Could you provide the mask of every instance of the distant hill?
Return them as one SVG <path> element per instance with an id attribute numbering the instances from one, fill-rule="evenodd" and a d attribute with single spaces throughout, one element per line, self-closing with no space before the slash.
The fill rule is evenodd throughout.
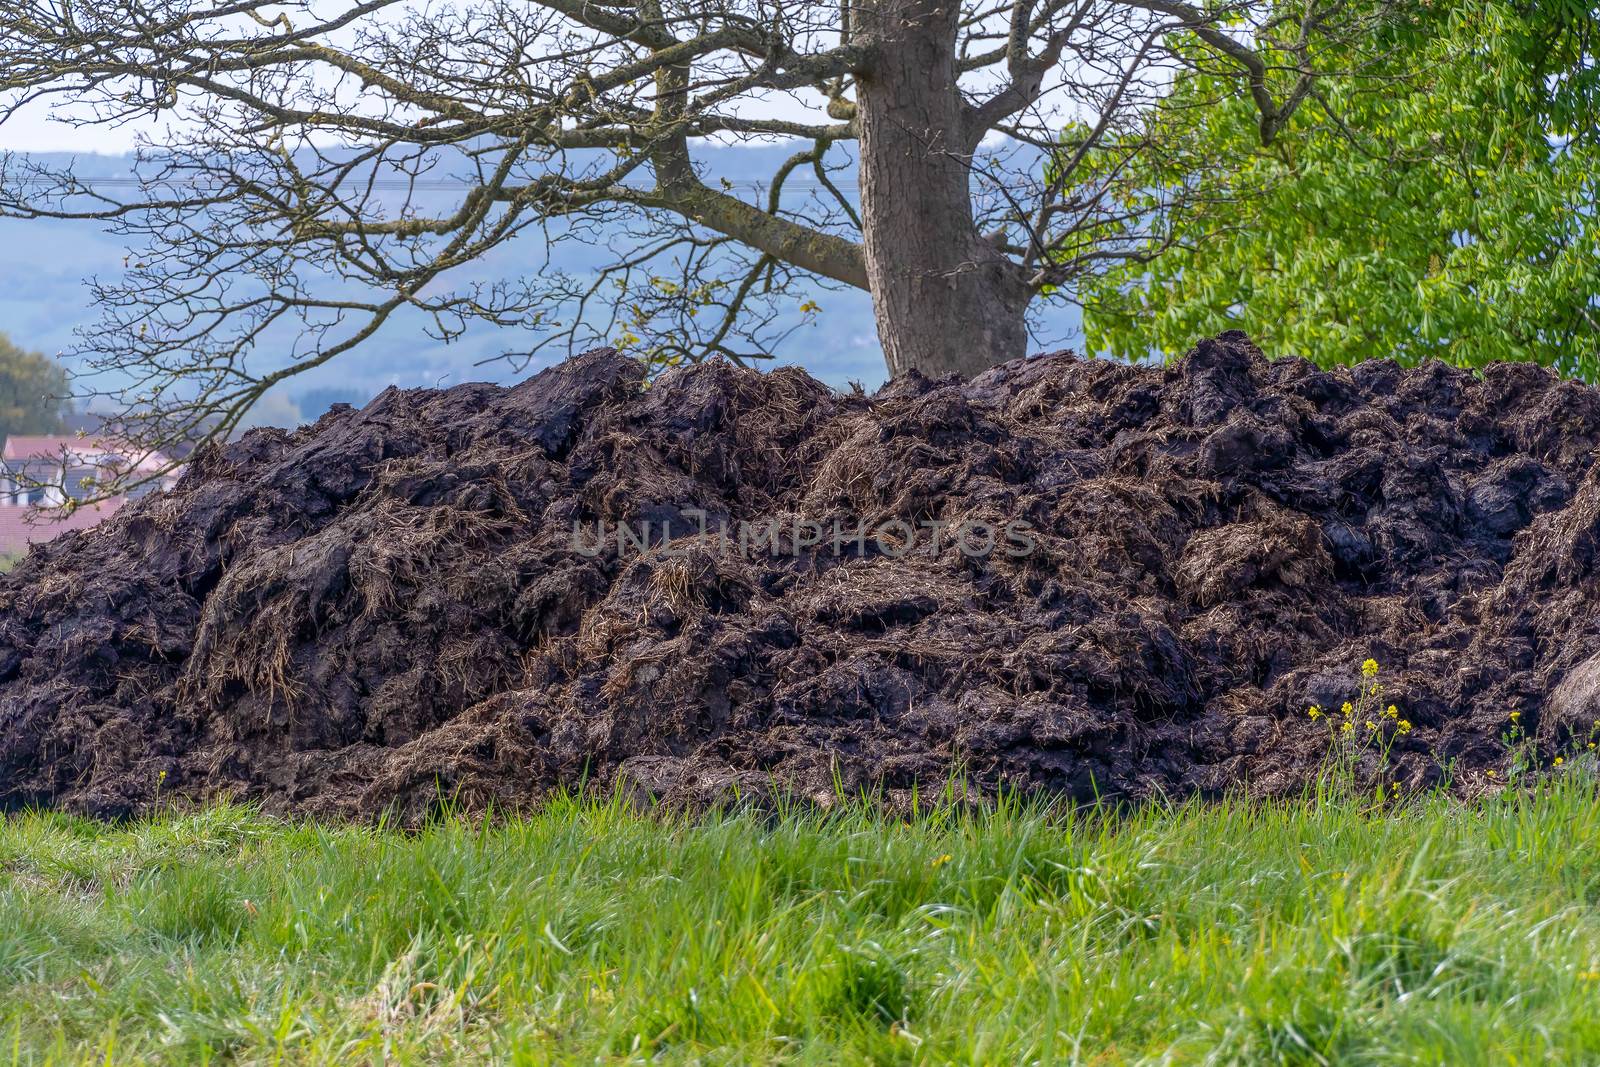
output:
<path id="1" fill-rule="evenodd" d="M 476 325 L 459 341 L 447 346 L 423 335 L 420 322 L 395 321 L 364 345 L 295 380 L 284 396 L 268 397 L 252 421 L 279 424 L 314 418 L 336 402 L 360 403 L 386 386 L 443 386 L 469 380 L 507 381 L 521 378 L 558 358 L 555 352 L 521 372 L 496 357 L 508 349 L 526 348 L 527 338 L 488 326 Z M 0 327 L 26 347 L 56 354 L 73 345 L 73 329 L 96 319 L 84 281 L 89 276 L 113 277 L 122 270 L 126 251 L 121 239 L 90 223 L 0 219 Z M 814 296 L 824 310 L 815 324 L 794 332 L 775 354 L 775 363 L 798 364 L 836 387 L 857 381 L 871 389 L 882 382 L 885 372 L 866 293 L 818 289 Z M 729 147 L 704 152 L 710 178 L 735 182 L 766 181 L 792 148 L 781 146 Z M 132 175 L 131 157 L 80 154 L 75 168 L 80 175 L 124 179 Z M 556 265 L 573 273 L 596 268 L 607 254 L 598 240 L 590 249 L 568 243 L 556 247 Z M 505 245 L 483 261 L 480 273 L 484 278 L 516 274 L 519 258 L 536 250 L 527 241 Z M 1058 343 L 1077 334 L 1076 309 L 1054 309 L 1046 317 L 1044 341 Z M 36 156 L 55 163 L 67 161 L 65 153 Z"/>

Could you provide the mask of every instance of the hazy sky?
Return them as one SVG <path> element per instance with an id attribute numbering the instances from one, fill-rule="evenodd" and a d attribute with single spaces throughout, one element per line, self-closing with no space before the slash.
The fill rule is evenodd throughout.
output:
<path id="1" fill-rule="evenodd" d="M 43 101 L 35 101 L 0 124 L 0 151 L 37 152 L 72 152 L 122 154 L 133 150 L 141 133 L 160 143 L 159 131 L 173 120 L 149 118 L 114 127 L 93 124 L 77 126 L 52 119 L 52 114 L 88 116 L 87 108 L 74 107 L 59 96 Z M 735 102 L 732 111 L 746 117 L 777 118 L 800 122 L 827 122 L 824 97 L 809 87 L 790 91 L 753 93 Z M 1082 110 L 1068 101 L 1057 101 L 1047 93 L 1040 103 L 1048 114 L 1057 115 L 1061 120 Z M 963 77 L 962 85 L 983 89 L 998 76 L 996 72 L 982 71 Z"/>
<path id="2" fill-rule="evenodd" d="M 154 122 L 127 125 L 122 127 L 88 126 L 74 127 L 61 122 L 51 121 L 49 108 L 36 102 L 14 115 L 0 127 L 0 150 L 25 152 L 72 151 L 91 153 L 121 154 L 133 150 L 137 131 L 153 132 L 158 128 Z"/>

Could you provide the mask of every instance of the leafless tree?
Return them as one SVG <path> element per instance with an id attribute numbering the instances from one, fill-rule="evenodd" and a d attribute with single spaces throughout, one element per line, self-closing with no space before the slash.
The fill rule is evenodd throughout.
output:
<path id="1" fill-rule="evenodd" d="M 265 391 L 360 344 L 403 308 L 421 309 L 446 340 L 476 320 L 531 329 L 538 343 L 581 344 L 607 332 L 662 360 L 758 357 L 801 275 L 870 292 L 889 372 L 970 373 L 1024 353 L 1029 303 L 1105 262 L 1150 253 L 1116 184 L 1120 169 L 1094 153 L 1140 151 L 1137 118 L 1183 61 L 1236 74 L 1269 141 L 1313 85 L 1316 46 L 1338 0 L 1270 5 L 1199 6 L 1180 0 L 460 0 L 12 0 L 0 14 L 0 116 L 56 100 L 74 104 L 67 121 L 112 124 L 164 117 L 166 134 L 146 145 L 130 195 L 15 155 L 0 164 L 0 214 L 106 220 L 134 250 L 124 277 L 95 287 L 105 317 L 84 339 L 93 366 L 129 406 L 128 434 L 153 444 L 226 433 Z M 759 190 L 707 180 L 696 149 L 714 141 L 790 140 L 795 151 Z M 453 282 L 491 249 L 532 232 L 548 250 L 518 277 Z M 628 234 L 609 268 L 582 277 L 551 269 L 548 245 Z M 249 359 L 261 337 L 294 323 L 297 349 Z"/>

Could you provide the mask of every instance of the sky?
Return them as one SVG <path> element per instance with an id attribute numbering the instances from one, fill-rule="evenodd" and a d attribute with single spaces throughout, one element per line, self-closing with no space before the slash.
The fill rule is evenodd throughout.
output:
<path id="1" fill-rule="evenodd" d="M 111 128 L 98 126 L 74 127 L 50 119 L 49 110 L 36 102 L 0 125 L 0 150 L 31 153 L 64 151 L 111 154 L 123 154 L 132 150 L 139 127 L 129 126 Z M 154 131 L 154 124 L 142 124 L 147 131 Z"/>

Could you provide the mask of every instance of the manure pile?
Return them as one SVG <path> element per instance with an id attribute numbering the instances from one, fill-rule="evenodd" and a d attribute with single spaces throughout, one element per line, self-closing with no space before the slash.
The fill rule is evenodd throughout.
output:
<path id="1" fill-rule="evenodd" d="M 362 410 L 338 409 L 298 432 L 263 430 L 198 454 L 177 490 L 125 507 L 99 527 L 40 546 L 0 582 L 0 806 L 39 804 L 104 815 L 134 812 L 171 797 L 246 796 L 282 812 L 418 819 L 444 796 L 472 808 L 526 806 L 560 787 L 598 786 L 695 806 L 774 786 L 825 802 L 839 789 L 880 791 L 892 804 L 941 786 L 958 767 L 971 789 L 1132 796 L 1300 789 L 1328 752 L 1328 725 L 1305 714 L 1353 696 L 1368 655 L 1412 730 L 1394 741 L 1394 778 L 1415 789 L 1441 777 L 1469 789 L 1507 761 L 1500 736 L 1515 709 L 1548 758 L 1569 744 L 1583 749 L 1600 708 L 1600 392 L 1525 364 L 1492 366 L 1480 378 L 1436 364 L 1409 371 L 1385 361 L 1327 374 L 1300 360 L 1267 361 L 1241 334 L 1223 334 L 1164 369 L 1054 355 L 1005 364 L 968 383 L 902 379 L 872 396 L 838 395 L 796 369 L 761 374 L 716 364 L 675 371 L 643 389 L 640 366 L 606 349 L 585 354 L 517 385 L 385 392 Z M 668 522 L 676 539 L 641 551 L 634 539 Z"/>

